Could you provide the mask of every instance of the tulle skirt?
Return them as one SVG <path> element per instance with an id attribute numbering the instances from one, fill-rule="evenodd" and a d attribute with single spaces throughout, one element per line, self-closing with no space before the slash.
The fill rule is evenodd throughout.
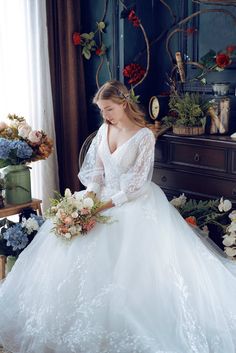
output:
<path id="1" fill-rule="evenodd" d="M 206 246 L 168 201 L 159 187 L 152 183 L 144 196 L 105 212 L 113 217 L 113 224 L 98 224 L 89 234 L 66 241 L 59 238 L 52 232 L 51 220 L 46 221 L 31 244 L 22 252 L 12 270 L 0 287 L 0 344 L 10 351 L 17 353 L 236 353 L 236 279 L 234 275 L 236 265 L 231 265 L 231 271 L 210 246 Z"/>

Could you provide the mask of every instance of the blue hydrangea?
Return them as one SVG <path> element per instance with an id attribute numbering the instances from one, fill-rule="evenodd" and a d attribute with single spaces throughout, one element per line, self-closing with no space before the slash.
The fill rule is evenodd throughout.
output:
<path id="1" fill-rule="evenodd" d="M 7 159 L 8 159 L 11 148 L 11 141 L 7 139 L 3 138 L 0 138 L 0 159 L 6 160 Z"/>
<path id="2" fill-rule="evenodd" d="M 4 239 L 7 240 L 7 246 L 11 246 L 13 249 L 13 251 L 24 249 L 28 243 L 28 238 L 26 233 L 24 232 L 22 227 L 21 224 L 16 224 L 11 227 L 9 227 L 3 235 Z"/>
<path id="3" fill-rule="evenodd" d="M 30 217 L 31 218 L 32 218 L 36 220 L 39 226 L 40 227 L 44 222 L 45 221 L 43 217 L 41 216 L 37 216 L 39 215 L 33 214 L 31 212 Z"/>
<path id="4" fill-rule="evenodd" d="M 16 141 L 12 141 L 11 146 L 12 149 L 16 149 L 16 154 L 18 158 L 24 159 L 28 159 L 32 156 L 33 150 L 26 142 L 19 140 L 14 140 Z"/>

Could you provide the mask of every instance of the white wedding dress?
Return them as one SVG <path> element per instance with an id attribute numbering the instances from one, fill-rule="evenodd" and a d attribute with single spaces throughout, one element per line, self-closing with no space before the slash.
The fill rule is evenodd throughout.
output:
<path id="1" fill-rule="evenodd" d="M 11 352 L 18 353 L 236 353 L 236 290 L 235 265 L 229 270 L 223 260 L 210 246 L 206 246 L 168 201 L 160 188 L 151 181 L 155 141 L 151 131 L 146 128 L 140 130 L 112 154 L 107 143 L 107 125 L 103 124 L 93 141 L 79 175 L 85 186 L 100 193 L 102 199 L 112 198 L 117 206 L 104 213 L 112 216 L 114 222 L 110 224 L 97 224 L 95 228 L 85 236 L 66 241 L 59 238 L 51 232 L 52 225 L 50 220 L 46 221 L 31 244 L 23 251 L 9 275 L 0 287 L 0 343 Z"/>

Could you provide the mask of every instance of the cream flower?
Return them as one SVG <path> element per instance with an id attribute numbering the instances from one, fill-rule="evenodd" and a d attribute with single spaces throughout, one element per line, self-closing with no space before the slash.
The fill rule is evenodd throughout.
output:
<path id="1" fill-rule="evenodd" d="M 67 199 L 68 198 L 72 196 L 72 194 L 69 188 L 66 188 L 65 191 L 64 195 Z"/>
<path id="2" fill-rule="evenodd" d="M 78 216 L 78 212 L 75 211 L 71 214 L 72 218 L 77 218 Z"/>
<path id="3" fill-rule="evenodd" d="M 178 207 L 183 207 L 185 204 L 187 199 L 184 193 L 182 193 L 178 198 L 176 197 L 173 198 L 170 202 L 173 206 Z"/>
<path id="4" fill-rule="evenodd" d="M 227 256 L 232 257 L 236 256 L 236 247 L 230 248 L 232 247 L 226 247 L 225 250 L 224 250 L 227 255 Z"/>
<path id="5" fill-rule="evenodd" d="M 232 236 L 226 236 L 225 238 L 224 236 L 223 244 L 227 247 L 234 245 L 235 243 L 236 238 Z"/>
<path id="6" fill-rule="evenodd" d="M 7 128 L 9 126 L 4 122 L 0 122 L 0 131 L 1 131 Z"/>
<path id="7" fill-rule="evenodd" d="M 227 231 L 230 233 L 236 233 L 236 223 L 235 222 L 231 222 L 231 224 L 227 227 Z"/>
<path id="8" fill-rule="evenodd" d="M 85 208 L 89 208 L 89 209 L 93 207 L 94 205 L 94 200 L 93 202 L 92 198 L 86 197 L 83 201 L 83 205 Z"/>
<path id="9" fill-rule="evenodd" d="M 20 126 L 18 130 L 18 135 L 23 138 L 23 139 L 28 138 L 29 135 L 32 129 L 31 128 L 28 124 L 23 124 L 25 125 Z"/>
<path id="10" fill-rule="evenodd" d="M 220 204 L 218 206 L 219 211 L 221 212 L 225 212 L 229 211 L 232 207 L 232 205 L 231 201 L 227 199 L 225 200 L 224 201 L 223 197 L 221 197 L 220 202 Z"/>
<path id="11" fill-rule="evenodd" d="M 42 138 L 42 136 L 41 132 L 34 130 L 35 131 L 31 131 L 28 136 L 28 140 L 31 141 L 31 142 L 36 144 L 40 142 Z"/>
<path id="12" fill-rule="evenodd" d="M 228 217 L 232 220 L 230 221 L 236 221 L 236 210 L 235 210 L 231 212 Z"/>
<path id="13" fill-rule="evenodd" d="M 65 238 L 69 239 L 73 236 L 69 233 L 66 233 L 64 234 Z"/>

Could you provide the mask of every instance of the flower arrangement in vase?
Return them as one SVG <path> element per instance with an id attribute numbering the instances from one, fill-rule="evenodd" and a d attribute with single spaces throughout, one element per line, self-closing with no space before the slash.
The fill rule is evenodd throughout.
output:
<path id="1" fill-rule="evenodd" d="M 6 185 L 6 202 L 9 204 L 19 204 L 31 201 L 30 173 L 28 164 L 32 162 L 45 159 L 49 157 L 53 150 L 53 142 L 43 130 L 33 130 L 27 123 L 24 117 L 9 114 L 8 117 L 10 123 L 0 122 L 0 168 L 4 168 L 3 173 Z"/>
<path id="2" fill-rule="evenodd" d="M 173 128 L 173 133 L 180 135 L 199 135 L 204 134 L 205 130 L 206 119 L 211 104 L 207 101 L 201 95 L 197 93 L 193 93 L 185 92 L 181 94 L 176 91 L 178 90 L 172 90 L 169 101 L 169 114 L 162 119 L 162 123 L 166 126 Z"/>

